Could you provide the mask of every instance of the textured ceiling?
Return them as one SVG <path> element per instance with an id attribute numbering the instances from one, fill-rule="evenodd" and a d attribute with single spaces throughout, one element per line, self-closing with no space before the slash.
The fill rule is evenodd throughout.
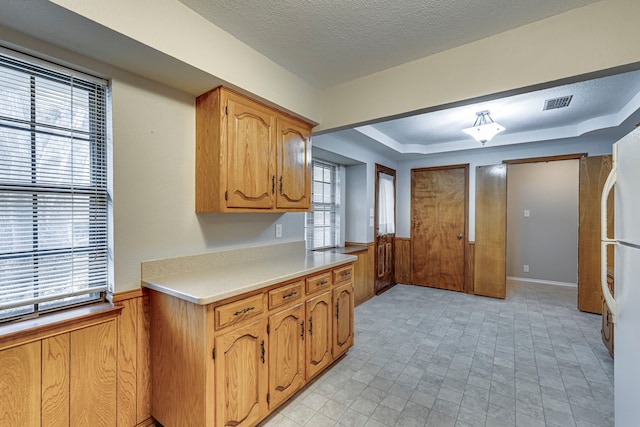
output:
<path id="1" fill-rule="evenodd" d="M 315 86 L 323 88 L 354 79 L 480 39 L 597 1 L 595 0 L 494 0 L 488 1 L 466 0 L 406 0 L 400 1 L 374 0 L 337 1 L 333 0 L 179 0 L 184 4 L 227 32 Z"/>

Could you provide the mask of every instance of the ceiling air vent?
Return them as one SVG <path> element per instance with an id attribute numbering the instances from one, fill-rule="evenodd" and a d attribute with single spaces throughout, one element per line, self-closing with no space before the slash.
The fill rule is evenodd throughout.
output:
<path id="1" fill-rule="evenodd" d="M 547 100 L 546 99 L 543 111 L 562 108 L 568 107 L 572 99 L 573 95 L 566 96 Z"/>

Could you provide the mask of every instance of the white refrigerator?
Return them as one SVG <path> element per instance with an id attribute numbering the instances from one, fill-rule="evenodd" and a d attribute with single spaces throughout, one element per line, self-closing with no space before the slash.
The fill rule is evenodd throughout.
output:
<path id="1" fill-rule="evenodd" d="M 613 167 L 603 191 L 602 224 L 602 268 L 603 292 L 613 316 L 615 344 L 614 373 L 615 399 L 615 427 L 640 427 L 640 127 L 624 137 L 613 146 Z M 608 245 L 614 245 L 615 261 L 614 275 L 615 299 L 611 298 L 606 281 L 606 249 Z M 606 198 L 612 187 L 614 192 L 614 236 L 606 236 Z"/>

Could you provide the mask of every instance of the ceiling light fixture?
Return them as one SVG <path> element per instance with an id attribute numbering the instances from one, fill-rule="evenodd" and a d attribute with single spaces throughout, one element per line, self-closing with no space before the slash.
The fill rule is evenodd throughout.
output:
<path id="1" fill-rule="evenodd" d="M 505 130 L 505 128 L 499 124 L 493 121 L 487 109 L 476 113 L 477 117 L 473 127 L 468 128 L 461 130 L 476 140 L 484 145 L 485 143 L 489 141 L 497 134 Z"/>

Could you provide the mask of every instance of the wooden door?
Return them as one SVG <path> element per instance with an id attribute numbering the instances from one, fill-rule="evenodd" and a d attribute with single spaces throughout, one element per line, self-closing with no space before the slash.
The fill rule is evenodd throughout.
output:
<path id="1" fill-rule="evenodd" d="M 607 177 L 611 169 L 611 155 L 602 156 L 582 157 L 580 161 L 579 172 L 579 204 L 578 237 L 578 310 L 602 314 L 602 296 L 600 270 L 601 248 L 601 232 L 600 225 L 601 211 L 600 207 L 602 190 Z M 609 235 L 612 236 L 613 224 L 613 197 L 609 197 L 608 215 L 609 223 Z M 613 268 L 613 248 L 611 245 L 608 256 L 609 268 Z"/>
<path id="2" fill-rule="evenodd" d="M 411 225 L 412 283 L 436 288 L 460 291 L 464 291 L 465 269 L 465 251 L 466 233 L 468 165 L 458 165 L 449 167 L 420 169 L 412 169 L 412 185 L 411 190 L 412 220 Z"/>
<path id="3" fill-rule="evenodd" d="M 331 292 L 327 291 L 306 301 L 306 312 L 308 333 L 306 339 L 306 361 L 305 365 L 306 371 L 306 378 L 310 379 L 329 365 L 332 361 L 332 349 L 331 327 L 332 325 Z"/>
<path id="4" fill-rule="evenodd" d="M 334 360 L 349 349 L 353 345 L 354 333 L 354 324 L 353 311 L 354 305 L 353 284 L 349 282 L 338 287 L 333 290 L 333 299 L 335 310 L 333 318 L 333 348 L 332 352 Z"/>
<path id="5" fill-rule="evenodd" d="M 394 273 L 394 250 L 395 228 L 395 183 L 396 171 L 381 165 L 376 164 L 375 199 L 375 244 L 376 248 L 375 259 L 375 292 L 378 293 L 395 284 Z M 391 177 L 393 181 L 393 231 L 389 232 L 386 228 L 381 226 L 381 219 L 382 215 L 381 208 L 381 176 Z"/>
<path id="6" fill-rule="evenodd" d="M 295 121 L 281 116 L 278 120 L 277 131 L 277 168 L 278 190 L 276 194 L 276 208 L 310 209 L 311 181 L 311 151 L 310 128 Z"/>
<path id="7" fill-rule="evenodd" d="M 302 302 L 292 307 L 270 316 L 269 325 L 269 409 L 271 411 L 301 388 L 305 381 L 304 374 L 304 338 L 305 332 L 304 309 Z"/>
<path id="8" fill-rule="evenodd" d="M 266 108 L 228 92 L 227 113 L 227 191 L 226 195 L 227 207 L 240 208 L 263 208 L 267 209 L 273 207 L 273 197 L 275 193 L 275 177 L 274 168 L 276 129 L 276 118 L 274 113 Z"/>
<path id="9" fill-rule="evenodd" d="M 480 295 L 504 299 L 506 295 L 506 207 L 507 165 L 494 165 L 492 166 L 481 166 L 476 168 L 476 210 L 474 291 L 475 295 Z"/>
<path id="10" fill-rule="evenodd" d="M 228 333 L 216 337 L 215 342 L 216 353 L 215 364 L 216 391 L 215 412 L 217 426 L 254 426 L 266 414 L 267 410 L 266 400 L 268 379 L 266 366 L 266 329 L 264 319 L 245 326 L 236 328 Z"/>

